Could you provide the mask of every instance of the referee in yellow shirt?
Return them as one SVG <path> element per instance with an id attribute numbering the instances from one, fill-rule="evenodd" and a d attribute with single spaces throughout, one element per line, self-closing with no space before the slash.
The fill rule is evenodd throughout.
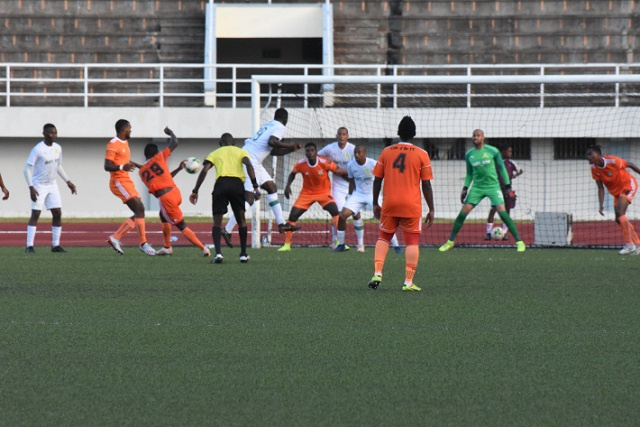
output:
<path id="1" fill-rule="evenodd" d="M 248 231 L 245 216 L 245 203 L 244 190 L 245 173 L 243 169 L 244 165 L 253 185 L 256 200 L 260 198 L 259 186 L 255 177 L 254 169 L 249 159 L 249 154 L 243 149 L 234 146 L 235 142 L 231 134 L 224 132 L 219 142 L 220 147 L 211 153 L 205 158 L 202 169 L 197 179 L 196 184 L 189 198 L 190 202 L 195 205 L 198 200 L 198 192 L 210 168 L 215 166 L 216 172 L 216 179 L 212 196 L 212 206 L 213 220 L 212 235 L 216 253 L 213 262 L 218 264 L 223 262 L 223 256 L 221 252 L 221 228 L 223 215 L 227 213 L 227 205 L 231 203 L 231 208 L 237 220 L 241 247 L 240 262 L 247 263 L 249 259 L 246 251 Z"/>

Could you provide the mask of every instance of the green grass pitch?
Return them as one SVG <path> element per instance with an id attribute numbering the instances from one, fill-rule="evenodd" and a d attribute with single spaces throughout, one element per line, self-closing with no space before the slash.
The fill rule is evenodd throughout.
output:
<path id="1" fill-rule="evenodd" d="M 640 417 L 640 257 L 620 256 L 613 250 L 531 250 L 519 255 L 512 249 L 456 249 L 444 254 L 432 248 L 422 249 L 416 281 L 423 293 L 401 292 L 405 256 L 389 252 L 382 285 L 376 292 L 366 288 L 372 274 L 373 250 L 336 254 L 327 249 L 296 249 L 283 255 L 274 249 L 252 250 L 250 264 L 238 263 L 238 249 L 225 250 L 225 263 L 213 266 L 194 248 L 176 248 L 173 257 L 147 257 L 131 247 L 120 257 L 108 248 L 70 248 L 68 254 L 54 254 L 41 247 L 35 255 L 24 254 L 21 248 L 0 248 L 0 425 L 487 425 L 636 425 Z"/>

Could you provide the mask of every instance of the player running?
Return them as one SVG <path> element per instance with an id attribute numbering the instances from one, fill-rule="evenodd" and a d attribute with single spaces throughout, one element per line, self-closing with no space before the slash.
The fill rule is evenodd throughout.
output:
<path id="1" fill-rule="evenodd" d="M 383 149 L 373 171 L 375 177 L 373 185 L 373 206 L 374 216 L 380 220 L 380 233 L 375 247 L 374 264 L 374 275 L 367 286 L 376 290 L 382 281 L 383 268 L 391 239 L 399 227 L 402 229 L 406 244 L 405 259 L 405 277 L 402 291 L 422 291 L 413 281 L 419 259 L 418 241 L 422 230 L 422 206 L 421 191 L 429 209 L 424 221 L 428 228 L 433 224 L 434 216 L 433 194 L 431 184 L 433 173 L 428 153 L 411 143 L 416 134 L 416 126 L 411 117 L 405 115 L 398 125 L 399 142 Z M 382 208 L 378 203 L 383 181 L 384 183 Z"/>
<path id="2" fill-rule="evenodd" d="M 346 225 L 346 221 L 350 216 L 354 216 L 354 226 L 357 239 L 357 252 L 365 252 L 364 243 L 364 223 L 360 216 L 360 212 L 367 207 L 373 210 L 373 182 L 374 180 L 373 171 L 377 161 L 366 157 L 366 148 L 364 144 L 359 144 L 355 147 L 354 154 L 354 159 L 347 166 L 347 170 L 349 181 L 349 194 L 344 206 L 341 210 L 338 223 L 337 239 L 338 239 L 337 245 L 334 251 L 341 252 L 348 250 L 349 248 L 345 243 Z M 397 253 L 403 253 L 398 241 L 397 237 L 395 234 L 391 240 L 391 245 Z"/>
<path id="3" fill-rule="evenodd" d="M 297 173 L 303 174 L 303 182 L 302 189 L 289 214 L 288 223 L 294 228 L 300 216 L 306 212 L 314 203 L 318 203 L 331 215 L 333 225 L 337 227 L 339 211 L 335 202 L 331 194 L 331 184 L 328 172 L 331 171 L 334 175 L 346 175 L 346 170 L 340 168 L 331 160 L 317 155 L 317 146 L 313 143 L 307 143 L 305 146 L 305 157 L 297 162 L 288 178 L 284 193 L 288 200 L 292 194 L 291 187 Z M 285 232 L 285 243 L 278 251 L 291 251 L 292 231 Z"/>
<path id="4" fill-rule="evenodd" d="M 184 220 L 184 216 L 180 208 L 182 201 L 181 193 L 172 178 L 181 170 L 182 166 L 171 172 L 168 165 L 168 159 L 178 145 L 178 139 L 170 128 L 166 127 L 163 132 L 170 137 L 170 145 L 159 152 L 157 144 L 147 144 L 144 149 L 146 161 L 139 169 L 139 175 L 151 194 L 159 200 L 164 246 L 160 250 L 156 251 L 156 255 L 172 255 L 171 236 L 171 225 L 175 225 L 189 241 L 199 248 L 203 256 L 210 256 L 210 249 L 205 247 L 195 234 L 187 225 Z"/>
<path id="5" fill-rule="evenodd" d="M 640 168 L 634 164 L 618 157 L 609 155 L 602 156 L 601 146 L 595 145 L 588 148 L 586 156 L 591 166 L 591 174 L 596 183 L 598 189 L 599 211 L 600 215 L 604 216 L 603 207 L 605 186 L 614 199 L 615 220 L 620 226 L 625 243 L 619 254 L 623 255 L 627 254 L 640 255 L 640 240 L 632 224 L 628 219 L 626 215 L 627 208 L 632 202 L 638 188 L 637 180 L 625 168 L 629 168 L 640 174 Z"/>
<path id="6" fill-rule="evenodd" d="M 462 208 L 455 221 L 448 241 L 440 247 L 439 251 L 444 252 L 453 248 L 455 239 L 467 216 L 484 197 L 489 197 L 491 205 L 495 207 L 501 219 L 514 237 L 516 241 L 517 252 L 523 252 L 527 249 L 525 243 L 521 240 L 514 222 L 505 209 L 505 203 L 503 194 L 497 174 L 497 170 L 499 170 L 505 184 L 505 191 L 513 197 L 509 176 L 498 149 L 484 142 L 484 132 L 477 128 L 473 133 L 473 141 L 474 147 L 465 153 L 466 168 L 467 172 L 461 195 Z M 473 186 L 468 194 L 468 189 L 473 181 Z"/>

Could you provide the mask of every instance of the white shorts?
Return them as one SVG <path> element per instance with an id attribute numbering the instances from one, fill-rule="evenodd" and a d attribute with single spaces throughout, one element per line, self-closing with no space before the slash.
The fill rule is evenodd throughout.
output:
<path id="1" fill-rule="evenodd" d="M 59 189 L 57 183 L 53 182 L 54 183 L 37 184 L 33 183 L 38 195 L 36 202 L 31 201 L 31 209 L 40 211 L 44 208 L 49 210 L 62 207 L 61 199 Z"/>
<path id="2" fill-rule="evenodd" d="M 363 210 L 368 207 L 372 210 L 373 208 L 373 199 L 371 195 L 365 195 L 357 193 L 353 193 L 348 199 L 344 205 L 344 208 L 348 209 L 356 215 Z"/>
<path id="3" fill-rule="evenodd" d="M 338 209 L 340 211 L 342 210 L 349 195 L 348 193 L 349 187 L 347 186 L 334 186 L 332 189 L 332 196 L 334 199 Z"/>
<path id="4" fill-rule="evenodd" d="M 274 180 L 269 174 L 261 163 L 256 163 L 251 159 L 251 163 L 253 167 L 257 182 L 261 186 L 266 182 Z M 243 164 L 243 168 L 245 172 L 245 178 L 244 185 L 245 191 L 250 192 L 254 192 L 253 185 L 244 165 Z"/>

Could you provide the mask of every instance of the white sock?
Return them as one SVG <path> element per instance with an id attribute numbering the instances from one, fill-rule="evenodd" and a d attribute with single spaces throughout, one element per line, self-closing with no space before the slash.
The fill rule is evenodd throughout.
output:
<path id="1" fill-rule="evenodd" d="M 232 233 L 234 228 L 237 223 L 236 219 L 233 213 L 231 213 L 230 217 L 227 223 L 224 228 L 228 233 Z"/>
<path id="2" fill-rule="evenodd" d="M 486 223 L 486 233 L 491 233 L 491 231 L 493 228 L 493 223 Z"/>
<path id="3" fill-rule="evenodd" d="M 284 224 L 285 222 L 283 215 L 281 204 L 279 202 L 277 192 L 272 194 L 267 194 L 267 200 L 272 210 L 277 224 Z"/>
<path id="4" fill-rule="evenodd" d="M 400 245 L 396 234 L 394 234 L 392 238 L 390 243 L 392 247 L 399 247 Z"/>
<path id="5" fill-rule="evenodd" d="M 337 230 L 337 240 L 339 245 L 344 244 L 345 242 L 345 237 L 346 231 L 344 230 Z"/>
<path id="6" fill-rule="evenodd" d="M 34 246 L 34 241 L 36 233 L 37 226 L 28 226 L 27 229 L 27 240 L 26 245 L 27 247 Z"/>
<path id="7" fill-rule="evenodd" d="M 357 242 L 358 246 L 362 246 L 363 245 L 364 235 L 364 222 L 362 219 L 358 219 L 353 221 L 355 232 L 357 238 Z"/>
<path id="8" fill-rule="evenodd" d="M 52 247 L 55 247 L 60 245 L 61 230 L 61 226 L 52 226 Z"/>
<path id="9" fill-rule="evenodd" d="M 337 231 L 333 224 L 331 226 L 332 238 L 332 242 L 339 240 L 338 236 L 337 235 Z"/>

